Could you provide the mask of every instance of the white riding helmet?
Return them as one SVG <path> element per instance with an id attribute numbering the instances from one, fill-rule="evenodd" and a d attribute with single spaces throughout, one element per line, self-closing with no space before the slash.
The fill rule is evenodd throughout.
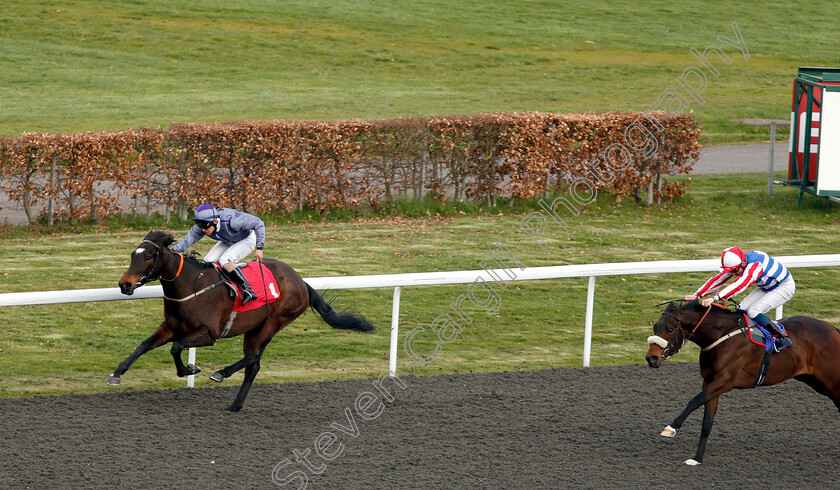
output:
<path id="1" fill-rule="evenodd" d="M 746 261 L 746 255 L 744 251 L 738 247 L 729 247 L 723 250 L 721 258 L 721 265 L 720 272 L 728 272 L 733 270 L 740 266 L 744 262 Z"/>

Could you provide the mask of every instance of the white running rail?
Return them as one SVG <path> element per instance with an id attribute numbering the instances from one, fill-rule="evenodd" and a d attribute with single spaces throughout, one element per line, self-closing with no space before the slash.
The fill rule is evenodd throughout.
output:
<path id="1" fill-rule="evenodd" d="M 596 276 L 702 272 L 718 271 L 719 259 L 698 260 L 682 260 L 571 265 L 527 268 L 523 270 L 515 269 L 515 281 L 524 281 L 584 277 L 589 277 L 585 319 L 583 365 L 589 367 L 591 354 L 592 321 L 594 314 L 594 291 Z M 320 277 L 304 279 L 316 290 L 332 289 L 394 288 L 392 313 L 389 369 L 392 375 L 396 375 L 396 363 L 399 338 L 398 329 L 401 287 L 473 283 L 477 278 L 488 276 L 485 270 L 464 271 L 456 271 L 358 276 Z M 0 294 L 0 307 L 13 306 L 159 298 L 163 297 L 162 287 L 157 285 L 138 288 L 132 296 L 125 296 L 116 288 L 10 293 Z M 788 268 L 818 267 L 840 267 L 840 254 L 822 255 L 780 256 L 774 257 Z M 190 362 L 195 362 L 195 348 L 189 350 Z M 781 307 L 776 310 L 776 320 L 783 316 Z M 188 376 L 188 386 L 193 387 L 194 376 Z M 495 270 L 499 276 L 505 273 L 501 270 Z"/>

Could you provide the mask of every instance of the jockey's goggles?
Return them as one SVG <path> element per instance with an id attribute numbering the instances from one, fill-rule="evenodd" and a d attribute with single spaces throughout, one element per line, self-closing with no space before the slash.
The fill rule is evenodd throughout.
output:
<path id="1" fill-rule="evenodd" d="M 197 221 L 196 224 L 203 230 L 210 228 L 210 227 L 215 225 L 215 221 Z"/>

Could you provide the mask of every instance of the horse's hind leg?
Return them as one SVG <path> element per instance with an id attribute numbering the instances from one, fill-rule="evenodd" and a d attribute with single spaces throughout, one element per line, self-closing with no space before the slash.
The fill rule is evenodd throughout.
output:
<path id="1" fill-rule="evenodd" d="M 229 412 L 238 412 L 242 407 L 255 378 L 260 368 L 260 360 L 267 342 L 260 346 L 256 339 L 257 335 L 250 337 L 246 335 L 244 349 L 247 353 L 245 357 L 240 361 L 226 369 L 230 369 L 234 368 L 239 364 L 245 364 L 245 370 L 244 379 L 239 391 L 234 401 L 227 409 Z M 221 371 L 214 374 L 213 376 L 219 375 Z"/>
<path id="2" fill-rule="evenodd" d="M 241 360 L 218 371 L 209 377 L 212 380 L 221 383 L 224 379 L 229 377 L 238 371 L 251 365 L 258 362 L 261 356 L 262 352 L 261 350 L 257 352 L 248 352 Z M 246 344 L 247 346 L 247 339 Z"/>
<path id="3" fill-rule="evenodd" d="M 224 368 L 211 375 L 210 379 L 219 383 L 231 376 L 238 371 L 256 362 L 258 362 L 265 347 L 276 333 L 294 320 L 290 320 L 278 320 L 278 322 L 282 321 L 279 328 L 273 328 L 264 324 L 262 328 L 255 329 L 245 333 L 243 345 L 244 357 L 235 363 Z"/>
<path id="4" fill-rule="evenodd" d="M 111 385 L 119 385 L 121 380 L 121 375 L 125 373 L 138 358 L 145 353 L 168 342 L 172 339 L 173 335 L 170 329 L 166 327 L 166 323 L 164 321 L 155 332 L 149 337 L 139 344 L 137 348 L 127 357 L 109 377 L 106 384 Z"/>
<path id="5" fill-rule="evenodd" d="M 819 393 L 830 398 L 834 403 L 836 407 L 840 410 L 840 380 L 836 381 L 832 379 L 827 384 L 813 375 L 798 375 L 793 379 L 803 382 Z"/>
<path id="6" fill-rule="evenodd" d="M 245 366 L 245 374 L 244 379 L 236 398 L 227 410 L 233 412 L 239 411 L 242 407 L 256 375 L 260 368 L 260 360 L 265 348 L 275 334 L 291 322 L 293 318 L 284 320 L 276 319 L 272 324 L 264 325 L 260 330 L 253 330 L 245 334 L 243 345 L 244 356 L 242 360 L 215 373 L 210 377 L 215 381 L 220 382 Z"/>
<path id="7" fill-rule="evenodd" d="M 226 410 L 233 412 L 238 412 L 242 407 L 253 382 L 260 368 L 259 358 L 256 362 L 248 365 L 245 369 L 244 379 L 237 396 L 234 401 Z"/>
<path id="8" fill-rule="evenodd" d="M 816 390 L 829 397 L 834 403 L 836 407 L 840 410 L 840 381 L 838 381 L 829 386 L 823 386 L 823 390 Z"/>
<path id="9" fill-rule="evenodd" d="M 200 368 L 192 364 L 185 366 L 181 356 L 182 351 L 186 348 L 210 346 L 214 344 L 214 340 L 210 334 L 209 329 L 203 327 L 174 342 L 171 351 L 176 368 L 177 375 L 180 377 L 197 374 L 201 372 Z"/>

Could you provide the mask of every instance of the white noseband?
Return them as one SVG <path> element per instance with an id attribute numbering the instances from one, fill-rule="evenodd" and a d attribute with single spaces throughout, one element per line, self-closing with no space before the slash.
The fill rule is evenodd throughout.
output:
<path id="1" fill-rule="evenodd" d="M 655 344 L 659 346 L 663 349 L 666 349 L 668 345 L 668 341 L 667 341 L 663 338 L 659 336 L 654 335 L 649 337 L 648 337 L 647 341 L 648 345 Z"/>

